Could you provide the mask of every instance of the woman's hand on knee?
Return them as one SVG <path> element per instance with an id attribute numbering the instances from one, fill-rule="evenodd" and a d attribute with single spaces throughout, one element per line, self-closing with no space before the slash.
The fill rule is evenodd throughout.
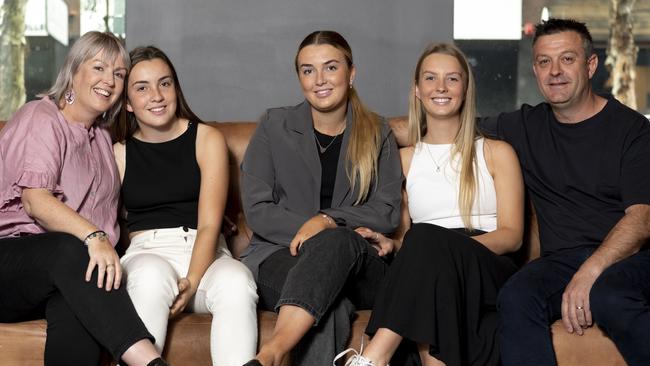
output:
<path id="1" fill-rule="evenodd" d="M 174 301 L 170 309 L 170 318 L 174 317 L 179 314 L 183 312 L 189 301 L 194 295 L 196 292 L 196 288 L 191 283 L 189 279 L 185 277 L 178 280 L 178 286 L 179 292 Z"/>
<path id="2" fill-rule="evenodd" d="M 296 256 L 303 243 L 315 235 L 328 228 L 335 228 L 337 226 L 332 218 L 323 214 L 319 214 L 312 217 L 304 223 L 295 235 L 290 244 L 289 248 L 292 256 Z"/>
<path id="3" fill-rule="evenodd" d="M 91 280 L 92 274 L 96 266 L 98 271 L 97 282 L 98 289 L 104 287 L 105 281 L 105 290 L 118 289 L 120 285 L 122 277 L 122 269 L 119 258 L 115 250 L 106 237 L 98 237 L 88 241 L 88 253 L 90 258 L 87 269 L 85 279 L 88 283 Z"/>

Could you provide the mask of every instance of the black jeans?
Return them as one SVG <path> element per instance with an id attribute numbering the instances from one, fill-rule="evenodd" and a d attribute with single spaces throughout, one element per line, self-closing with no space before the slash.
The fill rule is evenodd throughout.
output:
<path id="1" fill-rule="evenodd" d="M 0 322 L 9 323 L 44 318 L 48 321 L 45 350 L 45 365 L 98 365 L 102 345 L 118 360 L 125 351 L 136 342 L 144 338 L 153 339 L 138 316 L 124 286 L 110 292 L 97 288 L 97 271 L 88 283 L 84 278 L 89 259 L 86 247 L 76 237 L 62 233 L 48 233 L 22 237 L 0 239 Z"/>
<path id="2" fill-rule="evenodd" d="M 368 244 L 359 234 L 347 228 L 326 229 L 304 243 L 296 257 L 291 256 L 287 247 L 275 252 L 260 265 L 258 279 L 259 307 L 266 310 L 278 310 L 281 305 L 296 305 L 308 311 L 315 319 L 314 328 L 305 336 L 294 350 L 292 360 L 294 365 L 330 365 L 336 353 L 342 351 L 350 335 L 351 316 L 356 309 L 372 309 L 375 295 L 388 267 L 387 261 L 377 255 L 377 251 Z"/>
<path id="3" fill-rule="evenodd" d="M 537 366 L 556 365 L 549 325 L 561 317 L 561 307 L 562 295 L 566 286 L 582 263 L 592 254 L 595 248 L 583 248 L 566 250 L 535 260 L 511 277 L 501 289 L 498 300 L 498 309 L 503 320 L 501 331 L 501 352 L 503 365 L 533 365 Z M 613 340 L 628 365 L 633 366 L 650 364 L 650 349 L 647 344 L 650 337 L 650 250 L 644 250 L 611 266 L 603 272 L 593 285 L 590 294 L 590 304 L 594 322 Z"/>

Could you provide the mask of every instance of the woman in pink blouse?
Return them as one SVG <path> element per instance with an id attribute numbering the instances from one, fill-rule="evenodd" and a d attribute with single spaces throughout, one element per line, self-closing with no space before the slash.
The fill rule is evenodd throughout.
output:
<path id="1" fill-rule="evenodd" d="M 153 339 L 137 315 L 125 289 L 120 286 L 122 273 L 118 256 L 113 247 L 120 235 L 116 221 L 119 185 L 109 134 L 103 127 L 114 119 L 122 106 L 124 82 L 129 66 L 129 57 L 117 38 L 107 33 L 89 32 L 80 38 L 71 49 L 54 85 L 40 100 L 29 102 L 17 111 L 0 133 L 0 295 L 0 322 L 17 322 L 46 317 L 48 325 L 45 358 L 45 365 L 91 365 L 99 363 L 101 347 L 106 348 L 115 358 L 131 365 L 166 365 L 151 343 Z"/>

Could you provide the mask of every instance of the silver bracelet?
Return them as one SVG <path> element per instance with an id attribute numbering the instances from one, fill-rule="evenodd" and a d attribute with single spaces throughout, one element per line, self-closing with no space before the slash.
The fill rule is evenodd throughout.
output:
<path id="1" fill-rule="evenodd" d="M 336 225 L 332 218 L 329 215 L 321 213 L 320 215 L 327 221 L 328 225 Z"/>
<path id="2" fill-rule="evenodd" d="M 97 237 L 98 237 L 103 240 L 105 240 L 109 237 L 108 236 L 105 232 L 101 230 L 97 230 L 87 235 L 83 241 L 84 245 L 88 246 L 88 245 L 90 241 L 91 240 Z"/>

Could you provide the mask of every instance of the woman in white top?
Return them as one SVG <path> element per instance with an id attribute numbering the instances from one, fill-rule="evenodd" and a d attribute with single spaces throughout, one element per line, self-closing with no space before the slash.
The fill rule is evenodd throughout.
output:
<path id="1" fill-rule="evenodd" d="M 406 180 L 401 228 L 392 239 L 365 228 L 356 229 L 382 252 L 400 249 L 391 267 L 375 303 L 372 316 L 366 332 L 375 336 L 367 347 L 348 361 L 348 366 L 387 365 L 403 338 L 416 342 L 423 365 L 496 365 L 499 361 L 498 346 L 496 342 L 497 316 L 495 303 L 498 289 L 517 268 L 512 260 L 504 255 L 520 248 L 523 232 L 524 190 L 518 161 L 514 150 L 506 143 L 481 137 L 475 125 L 475 87 L 471 70 L 466 58 L 458 48 L 449 44 L 433 44 L 426 49 L 417 63 L 409 108 L 409 138 L 411 146 L 401 150 L 402 167 Z"/>

